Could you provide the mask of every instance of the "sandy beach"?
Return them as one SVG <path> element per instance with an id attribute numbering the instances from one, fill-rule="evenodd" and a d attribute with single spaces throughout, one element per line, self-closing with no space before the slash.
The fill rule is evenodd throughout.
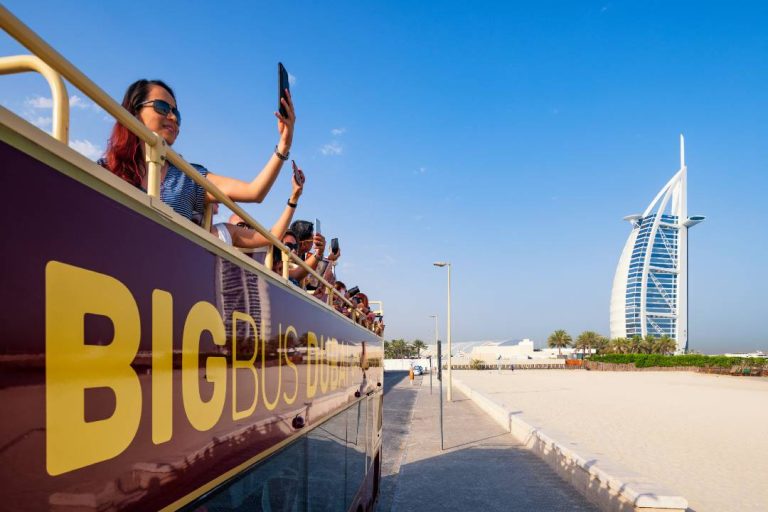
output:
<path id="1" fill-rule="evenodd" d="M 717 512 L 729 510 L 764 511 L 768 502 L 768 379 L 708 375 L 689 372 L 601 372 L 577 370 L 520 370 L 516 371 L 455 371 L 454 375 L 470 386 L 512 411 L 518 411 L 525 420 L 578 451 L 579 448 L 653 479 L 688 499 L 691 510 L 698 512 Z"/>

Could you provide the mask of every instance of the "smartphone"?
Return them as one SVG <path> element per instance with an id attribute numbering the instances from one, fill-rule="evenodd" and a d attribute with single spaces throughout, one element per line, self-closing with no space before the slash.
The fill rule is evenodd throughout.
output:
<path id="1" fill-rule="evenodd" d="M 331 239 L 331 250 L 333 254 L 337 254 L 339 251 L 339 247 L 338 238 L 335 238 Z"/>
<path id="2" fill-rule="evenodd" d="M 298 167 L 294 160 L 292 160 L 292 164 L 294 177 L 295 180 L 299 186 L 303 186 L 305 179 L 304 172 L 300 169 Z"/>
<path id="3" fill-rule="evenodd" d="M 289 116 L 283 104 L 282 103 L 281 99 L 285 98 L 287 100 L 285 89 L 289 89 L 289 80 L 288 73 L 286 69 L 280 61 L 278 64 L 278 102 L 279 112 L 281 116 L 285 117 Z"/>
<path id="4" fill-rule="evenodd" d="M 315 221 L 315 228 L 314 230 L 316 235 L 322 235 L 321 226 L 320 220 L 316 218 Z"/>

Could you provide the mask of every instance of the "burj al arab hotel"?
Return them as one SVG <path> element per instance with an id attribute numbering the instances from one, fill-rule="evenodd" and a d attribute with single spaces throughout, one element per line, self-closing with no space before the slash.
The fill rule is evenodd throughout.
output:
<path id="1" fill-rule="evenodd" d="M 632 228 L 619 260 L 614 279 L 610 307 L 610 338 L 627 338 L 650 335 L 657 337 L 668 335 L 676 342 L 676 353 L 687 352 L 688 343 L 688 229 L 704 220 L 702 216 L 687 217 L 687 168 L 685 162 L 684 137 L 680 135 L 680 169 L 659 192 L 642 214 L 630 215 L 624 218 L 631 223 Z"/>

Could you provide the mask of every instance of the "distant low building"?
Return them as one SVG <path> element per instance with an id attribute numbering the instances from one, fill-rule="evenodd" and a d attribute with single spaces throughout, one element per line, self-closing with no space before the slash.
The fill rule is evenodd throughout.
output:
<path id="1" fill-rule="evenodd" d="M 470 355 L 470 359 L 478 359 L 487 362 L 494 362 L 498 360 L 500 355 L 502 360 L 519 359 L 532 359 L 534 355 L 534 343 L 529 339 L 524 339 L 519 341 L 510 340 L 493 345 L 489 344 L 478 345 L 473 348 Z"/>
<path id="2" fill-rule="evenodd" d="M 572 348 L 565 348 L 561 350 L 548 348 L 536 349 L 533 340 L 527 338 L 520 340 L 492 340 L 461 342 L 452 343 L 453 357 L 455 364 L 465 364 L 474 359 L 480 360 L 487 363 L 496 363 L 500 359 L 506 363 L 535 360 L 557 359 L 561 357 L 572 357 L 576 351 Z M 425 354 L 435 357 L 437 353 L 436 345 L 429 345 Z M 443 357 L 447 357 L 447 345 L 443 341 Z"/>
<path id="3" fill-rule="evenodd" d="M 758 350 L 758 351 L 746 353 L 729 353 L 723 354 L 727 357 L 752 358 L 764 358 L 768 359 L 768 353 Z"/>

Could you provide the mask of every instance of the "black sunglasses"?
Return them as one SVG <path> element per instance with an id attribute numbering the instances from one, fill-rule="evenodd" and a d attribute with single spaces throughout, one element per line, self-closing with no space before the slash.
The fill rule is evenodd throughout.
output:
<path id="1" fill-rule="evenodd" d="M 298 248 L 298 244 L 294 243 L 285 243 L 283 244 L 291 250 L 297 250 Z"/>
<path id="2" fill-rule="evenodd" d="M 176 118 L 178 126 L 182 125 L 181 124 L 181 115 L 179 111 L 176 107 L 171 106 L 168 102 L 158 99 L 153 100 L 149 100 L 141 103 L 137 106 L 140 108 L 150 105 L 152 106 L 155 112 L 163 116 L 167 117 L 169 113 L 173 113 Z"/>
<path id="3" fill-rule="evenodd" d="M 249 225 L 245 222 L 238 222 L 236 225 L 236 226 L 241 227 L 252 229 L 254 229 Z"/>

